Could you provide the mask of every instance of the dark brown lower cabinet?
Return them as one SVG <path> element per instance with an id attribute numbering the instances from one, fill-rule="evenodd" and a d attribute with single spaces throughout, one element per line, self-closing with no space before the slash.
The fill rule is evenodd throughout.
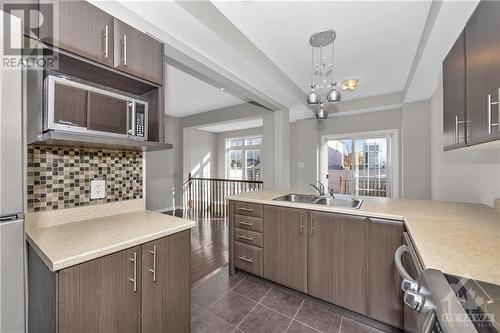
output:
<path id="1" fill-rule="evenodd" d="M 400 287 L 401 279 L 396 269 L 394 261 L 394 254 L 403 241 L 403 235 L 404 227 L 402 222 L 398 221 L 370 218 L 368 218 L 368 316 L 372 318 L 396 327 L 403 328 L 403 323 L 402 312 L 403 314 L 402 292 Z"/>
<path id="2" fill-rule="evenodd" d="M 362 314 L 367 315 L 367 285 L 366 281 L 367 255 L 367 219 L 363 217 L 317 212 L 310 212 L 309 225 L 308 262 L 308 291 L 311 295 Z"/>
<path id="3" fill-rule="evenodd" d="M 307 292 L 307 211 L 296 209 L 268 206 L 264 206 L 264 267 L 263 271 L 264 277 L 289 287 L 303 292 Z"/>
<path id="4" fill-rule="evenodd" d="M 140 274 L 141 260 L 141 247 L 139 246 L 59 271 L 59 333 L 112 332 L 139 332 L 141 325 L 141 278 Z M 128 279 L 135 279 L 135 283 Z"/>
<path id="5" fill-rule="evenodd" d="M 142 333 L 169 332 L 189 333 L 190 329 L 190 250 L 190 231 L 186 231 L 142 245 L 142 261 L 143 265 L 142 274 Z"/>
<path id="6" fill-rule="evenodd" d="M 239 242 L 236 238 L 242 232 L 237 225 L 243 221 L 241 215 L 235 214 L 235 208 L 243 203 L 230 201 L 230 271 L 233 275 L 235 268 L 255 274 L 323 300 L 353 311 L 398 328 L 403 328 L 403 307 L 399 276 L 394 263 L 394 252 L 403 243 L 403 222 L 327 212 L 311 211 L 293 208 L 265 205 L 252 207 L 253 211 L 263 211 L 263 216 L 258 225 L 248 216 L 244 222 L 252 222 L 252 227 L 258 226 L 262 233 L 262 256 L 263 266 L 262 273 L 244 265 L 234 263 L 241 246 L 253 247 Z"/>
<path id="7" fill-rule="evenodd" d="M 188 333 L 190 329 L 190 231 L 187 230 L 138 246 L 80 264 L 55 272 L 51 272 L 30 246 L 28 253 L 28 275 L 35 274 L 37 279 L 29 279 L 30 301 L 28 320 L 30 332 L 84 333 L 90 332 L 113 333 L 161 332 L 170 333 Z"/>

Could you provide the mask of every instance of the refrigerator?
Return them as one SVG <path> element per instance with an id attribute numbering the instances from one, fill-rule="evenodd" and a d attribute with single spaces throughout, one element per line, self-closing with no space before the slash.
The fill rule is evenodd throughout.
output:
<path id="1" fill-rule="evenodd" d="M 0 333 L 7 333 L 25 332 L 26 314 L 25 241 L 24 222 L 25 200 L 25 156 L 23 114 L 23 68 L 19 62 L 15 66 L 16 60 L 22 59 L 21 49 L 22 41 L 22 25 L 21 20 L 0 10 L 0 48 L 2 60 L 0 64 Z M 13 62 L 6 65 L 4 61 L 7 57 Z"/>

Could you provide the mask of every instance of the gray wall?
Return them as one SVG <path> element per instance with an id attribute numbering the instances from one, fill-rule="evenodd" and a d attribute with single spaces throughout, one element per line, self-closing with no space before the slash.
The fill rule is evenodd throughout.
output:
<path id="1" fill-rule="evenodd" d="M 291 166 L 291 189 L 301 191 L 310 191 L 306 185 L 314 180 L 319 179 L 318 174 L 319 158 L 320 138 L 325 135 L 346 134 L 354 133 L 397 129 L 399 134 L 399 157 L 401 160 L 401 134 L 402 114 L 401 109 L 388 110 L 335 117 L 322 121 L 318 121 L 314 119 L 298 120 L 291 128 L 290 132 L 292 137 L 290 138 L 291 146 Z M 401 193 L 401 170 L 399 170 L 399 193 Z M 304 167 L 298 167 L 300 163 Z"/>
<path id="2" fill-rule="evenodd" d="M 182 158 L 181 151 L 179 146 L 181 133 L 179 127 L 179 119 L 171 116 L 165 116 L 165 134 L 166 142 L 173 143 L 173 149 L 163 151 L 149 152 L 145 154 L 146 166 L 146 177 L 145 181 L 146 187 L 146 205 L 147 209 L 156 210 L 169 210 L 175 207 L 182 207 L 181 197 L 182 169 Z"/>
<path id="3" fill-rule="evenodd" d="M 234 138 L 250 136 L 257 135 L 262 135 L 262 127 L 257 127 L 259 128 L 254 128 L 241 130 L 231 131 L 219 133 L 216 134 L 217 140 L 217 169 L 216 178 L 226 178 L 226 150 L 225 143 L 226 139 L 230 138 Z"/>
<path id="4" fill-rule="evenodd" d="M 407 199 L 430 199 L 431 195 L 431 186 L 430 181 L 431 177 L 430 162 L 430 105 L 429 101 L 422 101 L 420 102 L 408 103 L 403 105 L 402 112 L 402 164 L 401 168 L 402 172 L 402 198 Z"/>
<path id="5" fill-rule="evenodd" d="M 430 101 L 431 121 L 431 200 L 437 200 L 482 203 L 492 206 L 495 198 L 500 198 L 500 148 L 498 143 L 483 145 L 443 152 L 443 94 L 441 85 L 433 95 Z"/>
<path id="6" fill-rule="evenodd" d="M 184 128 L 183 131 L 183 180 L 188 177 L 189 172 L 192 172 L 192 177 L 215 177 L 217 172 L 217 137 L 215 133 L 205 131 L 192 128 Z"/>

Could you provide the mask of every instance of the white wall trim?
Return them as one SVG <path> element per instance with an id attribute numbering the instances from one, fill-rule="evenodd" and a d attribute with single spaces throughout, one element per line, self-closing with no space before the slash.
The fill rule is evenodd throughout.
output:
<path id="1" fill-rule="evenodd" d="M 319 159 L 319 173 L 318 180 L 323 183 L 328 184 L 326 176 L 327 172 L 327 141 L 347 138 L 359 139 L 376 137 L 377 136 L 391 136 L 391 145 L 390 164 L 392 169 L 391 180 L 391 198 L 399 198 L 399 129 L 389 129 L 391 130 L 386 130 L 363 132 L 347 133 L 341 134 L 323 135 L 320 140 Z"/>
<path id="2" fill-rule="evenodd" d="M 156 209 L 155 211 L 160 213 L 164 213 L 169 211 L 178 210 L 183 210 L 183 207 L 179 206 L 180 207 L 172 207 L 174 206 L 167 208 Z"/>

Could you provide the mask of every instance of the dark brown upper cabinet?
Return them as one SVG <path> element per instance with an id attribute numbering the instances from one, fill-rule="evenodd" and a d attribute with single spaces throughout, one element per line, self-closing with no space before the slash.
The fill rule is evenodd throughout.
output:
<path id="1" fill-rule="evenodd" d="M 481 1 L 466 26 L 466 55 L 467 95 L 467 109 L 470 131 L 470 143 L 475 144 L 500 139 L 500 112 L 499 108 L 500 70 L 500 29 L 500 2 L 494 1 Z"/>
<path id="2" fill-rule="evenodd" d="M 51 21 L 43 23 L 39 30 L 39 38 L 46 43 L 71 52 L 81 56 L 109 66 L 113 66 L 113 16 L 110 15 L 85 1 L 58 1 L 54 0 L 49 2 L 54 6 L 41 6 L 40 8 L 42 17 Z M 46 12 L 48 10 L 54 10 L 50 13 Z"/>
<path id="3" fill-rule="evenodd" d="M 149 36 L 125 23 L 115 18 L 114 21 L 114 67 L 120 70 L 159 84 L 163 84 L 163 44 L 155 39 Z"/>
<path id="4" fill-rule="evenodd" d="M 500 139 L 500 59 L 499 55 L 500 49 L 500 2 L 494 1 L 481 1 L 467 23 L 464 30 L 455 43 L 443 63 L 443 98 L 444 150 L 448 150 L 493 141 Z"/>
<path id="5" fill-rule="evenodd" d="M 444 146 L 445 150 L 453 149 L 466 145 L 467 141 L 466 97 L 466 75 L 465 40 L 465 32 L 462 32 L 443 62 L 443 86 L 444 116 L 443 120 L 444 140 Z"/>

